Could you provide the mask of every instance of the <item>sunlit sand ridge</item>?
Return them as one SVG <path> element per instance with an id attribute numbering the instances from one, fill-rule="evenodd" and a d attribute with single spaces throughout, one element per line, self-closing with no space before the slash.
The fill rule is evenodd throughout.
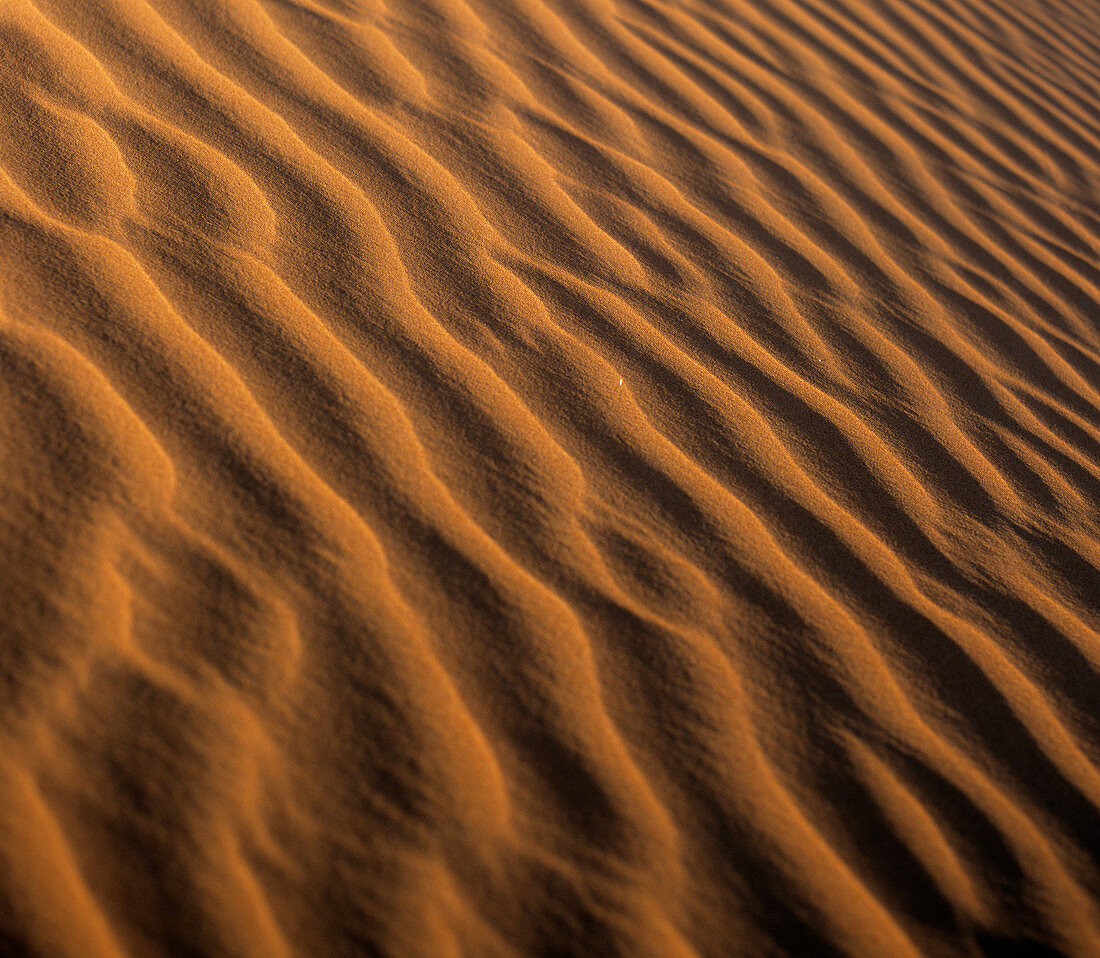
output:
<path id="1" fill-rule="evenodd" d="M 1100 6 L 1074 0 L 0 0 L 0 952 L 17 956 L 380 956 L 410 958 L 1100 955 Z"/>

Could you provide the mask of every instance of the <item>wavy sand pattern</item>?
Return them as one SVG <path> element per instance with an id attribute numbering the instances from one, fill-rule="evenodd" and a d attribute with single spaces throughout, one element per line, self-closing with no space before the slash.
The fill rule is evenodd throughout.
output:
<path id="1" fill-rule="evenodd" d="M 1095 955 L 1100 941 L 1100 7 L 1079 0 L 6 0 L 0 3 L 0 677 L 0 950 L 18 956 L 446 956 Z"/>

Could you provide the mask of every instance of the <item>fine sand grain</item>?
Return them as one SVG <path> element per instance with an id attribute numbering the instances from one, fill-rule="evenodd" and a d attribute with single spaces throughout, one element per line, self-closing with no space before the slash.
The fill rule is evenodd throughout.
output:
<path id="1" fill-rule="evenodd" d="M 708 958 L 1100 955 L 1100 8 L 1095 0 L 0 0 L 0 954 L 24 958 L 344 958 Z"/>

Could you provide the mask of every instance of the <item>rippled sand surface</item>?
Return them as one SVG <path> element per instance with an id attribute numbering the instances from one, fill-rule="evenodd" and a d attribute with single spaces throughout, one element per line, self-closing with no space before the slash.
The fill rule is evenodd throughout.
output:
<path id="1" fill-rule="evenodd" d="M 1088 956 L 1100 954 L 1100 14 L 1093 0 L 1 0 L 0 5 L 0 952 L 22 958 L 381 956 L 396 958 L 753 958 L 760 956 Z"/>

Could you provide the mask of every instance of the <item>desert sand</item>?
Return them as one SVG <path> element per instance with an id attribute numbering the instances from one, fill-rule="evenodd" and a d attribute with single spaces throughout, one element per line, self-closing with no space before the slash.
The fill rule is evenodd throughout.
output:
<path id="1" fill-rule="evenodd" d="M 0 953 L 23 958 L 382 956 L 389 958 L 711 958 L 771 956 L 1098 956 L 1100 951 L 1100 9 L 1095 0 L 0 0 Z"/>

